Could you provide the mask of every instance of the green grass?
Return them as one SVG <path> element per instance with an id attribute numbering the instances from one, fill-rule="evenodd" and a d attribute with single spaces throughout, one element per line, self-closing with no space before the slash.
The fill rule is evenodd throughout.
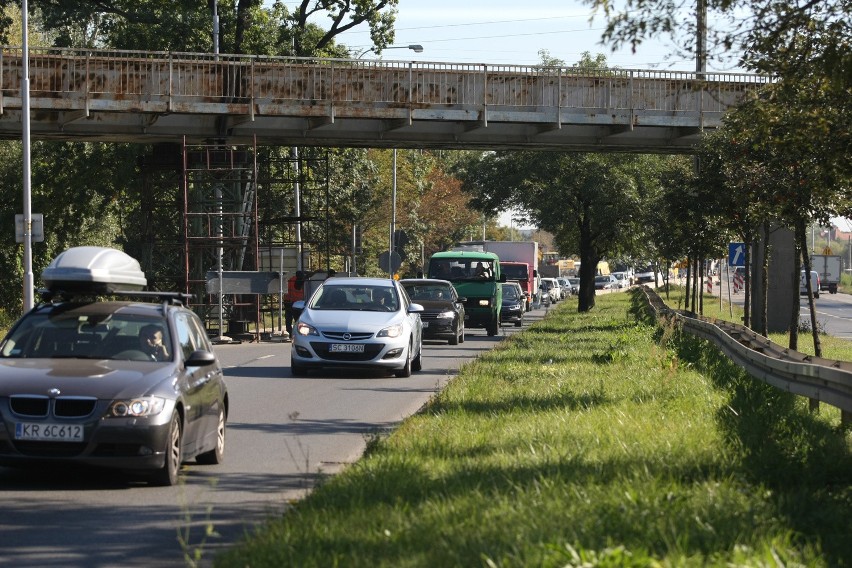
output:
<path id="1" fill-rule="evenodd" d="M 852 562 L 849 522 L 852 512 L 850 439 L 835 412 L 808 413 L 806 401 L 750 379 L 705 343 L 656 326 L 632 293 L 601 296 L 593 313 L 579 314 L 567 301 L 525 332 L 515 335 L 468 366 L 420 413 L 408 419 L 390 437 L 371 439 L 365 458 L 324 483 L 282 517 L 262 527 L 243 544 L 215 558 L 216 567 L 341 566 L 433 567 L 458 566 L 845 566 Z"/>

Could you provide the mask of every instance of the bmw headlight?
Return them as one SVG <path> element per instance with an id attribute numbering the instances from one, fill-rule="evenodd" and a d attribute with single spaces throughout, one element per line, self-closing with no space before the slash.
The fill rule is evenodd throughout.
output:
<path id="1" fill-rule="evenodd" d="M 383 329 L 377 333 L 377 337 L 384 337 L 395 338 L 400 336 L 403 332 L 403 327 L 400 323 Z"/>
<path id="2" fill-rule="evenodd" d="M 436 318 L 443 319 L 453 319 L 455 316 L 454 312 L 450 311 L 445 311 L 438 314 Z"/>
<path id="3" fill-rule="evenodd" d="M 158 397 L 141 397 L 136 399 L 124 400 L 116 400 L 110 406 L 108 412 L 108 416 L 113 417 L 140 417 L 153 416 L 160 413 L 165 406 L 165 399 Z"/>
<path id="4" fill-rule="evenodd" d="M 298 322 L 296 329 L 297 333 L 303 336 L 308 336 L 310 335 L 319 336 L 319 332 L 312 326 L 306 323 Z"/>

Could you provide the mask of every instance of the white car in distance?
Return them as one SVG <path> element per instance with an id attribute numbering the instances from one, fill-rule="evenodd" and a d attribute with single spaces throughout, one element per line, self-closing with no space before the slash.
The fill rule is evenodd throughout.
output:
<path id="1" fill-rule="evenodd" d="M 627 272 L 613 272 L 612 274 L 618 281 L 618 288 L 625 289 L 630 287 L 630 280 L 629 276 Z"/>

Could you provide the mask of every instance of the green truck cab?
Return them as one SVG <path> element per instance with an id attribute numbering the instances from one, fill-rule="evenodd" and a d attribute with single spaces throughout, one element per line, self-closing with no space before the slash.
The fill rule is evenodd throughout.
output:
<path id="1" fill-rule="evenodd" d="M 495 253 L 468 251 L 446 251 L 433 254 L 429 262 L 428 277 L 450 281 L 460 297 L 465 298 L 465 326 L 485 328 L 490 337 L 498 333 L 502 300 L 502 288 L 500 284 L 506 281 L 500 270 L 499 258 Z"/>

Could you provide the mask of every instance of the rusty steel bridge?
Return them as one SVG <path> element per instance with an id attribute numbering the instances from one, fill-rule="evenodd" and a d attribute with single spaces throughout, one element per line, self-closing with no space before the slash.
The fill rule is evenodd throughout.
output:
<path id="1" fill-rule="evenodd" d="M 210 290 L 209 266 L 235 274 L 275 270 L 269 259 L 283 258 L 284 251 L 296 251 L 311 266 L 331 268 L 331 258 L 345 252 L 328 248 L 332 234 L 327 207 L 330 191 L 326 156 L 282 155 L 284 147 L 338 147 L 561 150 L 617 152 L 692 153 L 705 130 L 719 128 L 724 113 L 768 82 L 763 76 L 731 73 L 699 75 L 685 72 L 558 67 L 226 55 L 158 52 L 38 48 L 29 49 L 30 137 L 47 141 L 129 142 L 150 145 L 150 155 L 140 161 L 142 233 L 129 247 L 142 264 L 152 289 L 183 290 L 193 295 L 209 330 L 222 331 L 221 317 L 227 312 L 229 336 L 245 331 L 241 322 L 252 322 L 260 335 L 271 313 L 282 312 L 275 295 L 229 291 L 227 301 Z M 20 139 L 22 132 L 22 49 L 3 46 L 0 50 L 0 138 Z"/>
<path id="2" fill-rule="evenodd" d="M 718 128 L 724 113 L 768 81 L 765 77 L 750 74 L 610 69 L 593 70 L 559 67 L 200 54 L 189 53 L 36 48 L 29 52 L 31 135 L 34 139 L 153 143 L 220 141 L 277 145 L 347 147 L 574 150 L 673 153 L 690 153 L 704 130 Z M 21 135 L 22 49 L 4 46 L 0 52 L 0 137 L 16 138 Z"/>

